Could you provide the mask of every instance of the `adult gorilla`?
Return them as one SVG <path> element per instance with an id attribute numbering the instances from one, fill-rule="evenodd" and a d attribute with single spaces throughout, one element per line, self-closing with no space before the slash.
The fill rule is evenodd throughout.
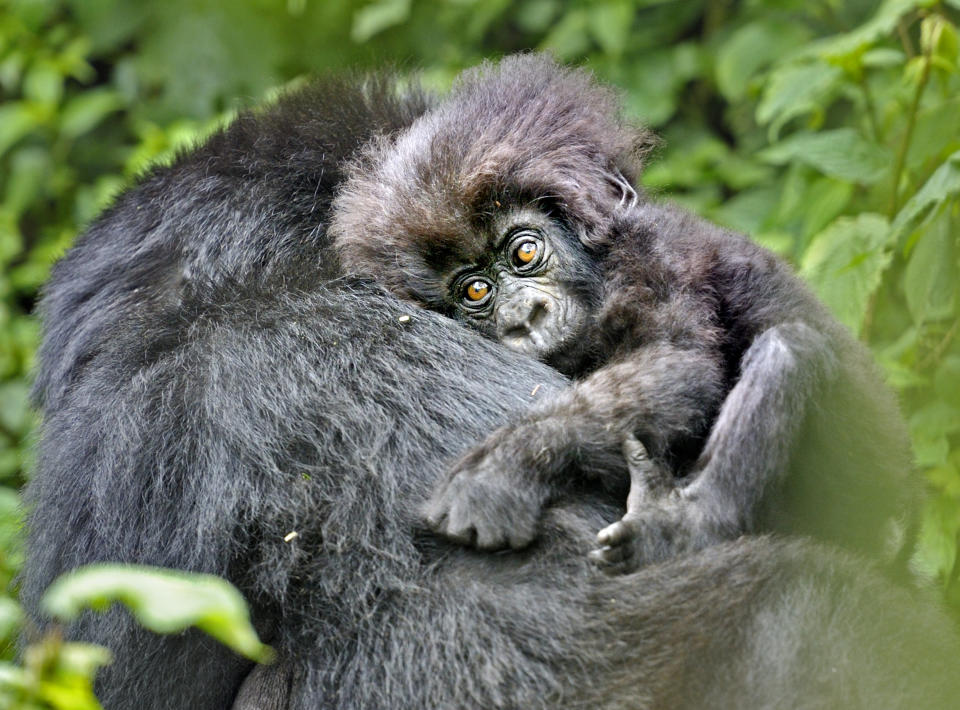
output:
<path id="1" fill-rule="evenodd" d="M 800 544 L 747 539 L 611 579 L 590 568 L 586 555 L 599 528 L 619 517 L 624 491 L 581 490 L 549 509 L 539 541 L 519 554 L 491 555 L 460 548 L 419 530 L 416 512 L 449 460 L 530 401 L 566 385 L 557 373 L 498 348 L 435 314 L 412 311 L 373 286 L 338 280 L 338 266 L 327 251 L 325 220 L 342 161 L 373 134 L 395 131 L 428 108 L 417 93 L 399 98 L 389 81 L 361 83 L 330 81 L 239 119 L 196 150 L 146 176 L 97 221 L 56 268 L 43 300 L 45 327 L 36 392 L 45 417 L 37 473 L 28 493 L 33 508 L 22 598 L 35 616 L 41 591 L 61 572 L 102 559 L 217 573 L 238 584 L 250 602 L 258 629 L 280 652 L 280 664 L 245 690 L 243 704 L 269 689 L 281 689 L 267 707 L 323 708 L 760 707 L 929 707 L 953 701 L 955 642 L 944 619 L 841 557 Z M 250 665 L 197 633 L 162 638 L 142 631 L 122 612 L 83 618 L 70 635 L 109 645 L 117 658 L 97 684 L 106 708 L 226 708 L 233 702 Z"/>

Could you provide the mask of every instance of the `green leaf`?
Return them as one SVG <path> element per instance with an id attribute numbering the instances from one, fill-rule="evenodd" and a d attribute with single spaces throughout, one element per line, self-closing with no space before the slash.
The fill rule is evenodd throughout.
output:
<path id="1" fill-rule="evenodd" d="M 887 68 L 895 66 L 900 66 L 906 62 L 906 56 L 902 51 L 895 49 L 882 47 L 865 52 L 862 57 L 861 62 L 864 67 L 871 68 Z"/>
<path id="2" fill-rule="evenodd" d="M 765 86 L 762 98 L 756 110 L 756 121 L 762 125 L 769 125 L 768 133 L 771 141 L 775 139 L 783 125 L 794 118 L 810 113 L 823 111 L 830 102 L 841 83 L 843 73 L 839 68 L 820 62 L 811 63 L 789 63 L 772 71 Z"/>
<path id="3" fill-rule="evenodd" d="M 877 353 L 876 358 L 882 369 L 886 383 L 896 390 L 900 391 L 909 388 L 926 387 L 930 383 L 909 366 L 895 359 L 888 357 L 882 353 Z"/>
<path id="4" fill-rule="evenodd" d="M 852 182 L 867 184 L 875 182 L 885 175 L 890 159 L 888 152 L 881 147 L 864 139 L 854 128 L 841 128 L 833 130 L 814 133 L 799 133 L 762 151 L 759 156 L 763 160 L 775 164 L 785 164 L 796 161 L 811 166 L 824 174 Z"/>
<path id="5" fill-rule="evenodd" d="M 784 256 L 788 256 L 793 249 L 795 244 L 795 239 L 793 235 L 784 231 L 761 231 L 751 235 L 754 241 L 767 249 Z"/>
<path id="6" fill-rule="evenodd" d="M 960 151 L 956 151 L 935 171 L 919 191 L 906 202 L 894 219 L 892 230 L 894 237 L 899 239 L 906 231 L 931 218 L 935 209 L 941 205 L 948 199 L 960 193 Z"/>
<path id="7" fill-rule="evenodd" d="M 85 607 L 103 610 L 116 600 L 123 603 L 146 628 L 161 633 L 176 633 L 194 625 L 244 656 L 259 662 L 269 662 L 273 656 L 272 649 L 260 642 L 250 623 L 249 613 L 243 597 L 233 586 L 219 577 L 157 568 L 103 564 L 87 566 L 61 577 L 52 584 L 42 599 L 42 608 L 53 617 L 67 621 L 75 619 Z"/>
<path id="8" fill-rule="evenodd" d="M 938 14 L 931 14 L 923 19 L 921 23 L 921 40 L 920 44 L 922 53 L 934 57 L 940 58 L 949 67 L 956 62 L 958 47 L 956 30 L 952 24 L 942 16 Z"/>
<path id="9" fill-rule="evenodd" d="M 934 376 L 934 386 L 938 392 L 960 392 L 960 355 L 947 355 L 940 364 Z"/>
<path id="10" fill-rule="evenodd" d="M 950 450 L 949 437 L 960 430 L 960 412 L 954 404 L 941 400 L 935 400 L 914 413 L 909 420 L 909 424 L 916 462 L 921 467 L 941 466 L 947 463 Z"/>
<path id="11" fill-rule="evenodd" d="M 841 213 L 850 201 L 854 193 L 854 187 L 850 182 L 841 181 L 828 177 L 819 177 L 812 182 L 803 197 L 803 236 L 810 236 L 820 231 Z"/>
<path id="12" fill-rule="evenodd" d="M 901 17 L 915 9 L 934 5 L 937 0 L 886 0 L 870 20 L 850 32 L 829 37 L 815 43 L 805 51 L 803 55 L 816 55 L 833 60 L 839 60 L 861 52 L 867 47 L 892 33 Z"/>
<path id="13" fill-rule="evenodd" d="M 934 488 L 947 496 L 956 500 L 960 500 L 960 472 L 952 463 L 949 459 L 945 463 L 937 466 L 925 472 L 925 478 Z"/>
<path id="14" fill-rule="evenodd" d="M 29 133 L 34 126 L 34 117 L 23 102 L 12 102 L 5 105 L 0 106 L 0 157 L 4 154 L 9 148 Z"/>
<path id="15" fill-rule="evenodd" d="M 0 588 L 9 581 L 8 576 L 16 572 L 22 564 L 24 531 L 21 518 L 22 512 L 19 495 L 14 489 L 4 486 L 0 486 Z"/>
<path id="16" fill-rule="evenodd" d="M 631 0 L 614 0 L 592 5 L 589 10 L 588 25 L 591 34 L 599 46 L 608 54 L 615 56 L 620 56 L 625 48 L 631 31 L 634 14 L 634 7 Z"/>
<path id="17" fill-rule="evenodd" d="M 856 334 L 860 332 L 869 299 L 880 283 L 883 272 L 890 263 L 892 255 L 889 249 L 889 226 L 882 214 L 864 213 L 854 217 L 840 217 L 813 238 L 802 260 L 800 272 L 840 321 Z"/>
<path id="18" fill-rule="evenodd" d="M 65 105 L 61 118 L 61 131 L 67 138 L 75 138 L 86 133 L 98 125 L 106 115 L 121 108 L 122 104 L 120 94 L 110 89 L 99 88 L 82 93 L 72 99 Z"/>
<path id="19" fill-rule="evenodd" d="M 125 0 L 67 0 L 71 13 L 86 36 L 90 37 L 92 44 L 92 50 L 100 55 L 118 47 L 132 38 L 148 19 L 151 9 L 147 3 L 132 3 Z"/>
<path id="20" fill-rule="evenodd" d="M 932 106 L 918 113 L 915 127 L 907 158 L 907 166 L 922 173 L 944 160 L 960 142 L 960 123 L 957 119 L 960 114 L 960 95 L 951 99 L 939 101 Z"/>
<path id="21" fill-rule="evenodd" d="M 101 646 L 84 643 L 61 643 L 57 638 L 48 637 L 35 644 L 31 644 L 26 650 L 24 656 L 25 665 L 38 676 L 28 687 L 28 696 L 35 694 L 43 707 L 53 710 L 103 710 L 93 693 L 93 679 L 98 669 L 112 660 L 109 650 Z"/>
<path id="22" fill-rule="evenodd" d="M 539 48 L 551 50 L 560 60 L 570 60 L 582 56 L 590 47 L 589 38 L 587 28 L 589 20 L 585 10 L 581 9 L 575 9 L 567 12 L 544 39 Z"/>
<path id="23" fill-rule="evenodd" d="M 365 42 L 375 35 L 404 22 L 410 17 L 411 0 L 379 0 L 356 11 L 351 30 L 351 39 L 355 42 L 360 43 Z"/>
<path id="24" fill-rule="evenodd" d="M 10 160 L 8 177 L 3 204 L 14 216 L 18 217 L 45 194 L 49 187 L 50 176 L 53 171 L 52 157 L 48 149 L 41 147 L 27 144 L 14 150 Z M 0 262 L 3 262 L 8 255 L 5 247 L 0 247 Z"/>
<path id="25" fill-rule="evenodd" d="M 105 647 L 93 644 L 73 642 L 64 644 L 60 647 L 58 661 L 61 671 L 68 674 L 87 678 L 92 677 L 99 668 L 110 663 L 112 659 L 110 651 Z"/>
<path id="26" fill-rule="evenodd" d="M 946 436 L 960 432 L 960 411 L 956 404 L 939 399 L 930 403 L 914 413 L 910 418 L 910 428 L 912 432 L 923 432 L 930 436 Z"/>
<path id="27" fill-rule="evenodd" d="M 717 51 L 714 69 L 719 90 L 730 101 L 740 100 L 745 96 L 750 80 L 761 69 L 784 56 L 784 53 L 806 41 L 809 35 L 802 25 L 774 20 L 764 19 L 749 24 L 737 30 Z"/>
<path id="28" fill-rule="evenodd" d="M 15 698 L 19 702 L 30 691 L 33 679 L 24 669 L 7 662 L 0 662 L 0 707 L 7 707 L 21 709 L 13 704 Z M 40 710 L 38 705 L 24 705 L 25 710 Z"/>
<path id="29" fill-rule="evenodd" d="M 938 577 L 942 579 L 950 572 L 957 553 L 956 534 L 960 527 L 960 519 L 955 501 L 942 497 L 931 497 L 927 502 L 921 518 L 921 524 L 917 544 L 917 553 L 912 561 L 919 568 L 921 572 L 931 578 Z"/>
<path id="30" fill-rule="evenodd" d="M 646 125 L 657 126 L 663 124 L 676 112 L 679 90 L 701 70 L 702 55 L 697 47 L 690 43 L 682 43 L 668 49 L 643 54 L 638 60 L 635 70 L 623 73 L 618 82 L 627 89 L 625 102 L 628 113 L 639 117 Z"/>
<path id="31" fill-rule="evenodd" d="M 948 460 L 950 445 L 948 438 L 942 435 L 934 435 L 923 432 L 913 434 L 912 441 L 913 457 L 916 465 L 921 468 L 941 466 Z"/>
<path id="32" fill-rule="evenodd" d="M 20 606 L 12 599 L 8 597 L 0 597 L 0 647 L 2 647 L 2 642 L 13 638 L 14 633 L 19 629 L 23 619 L 23 612 Z"/>
<path id="33" fill-rule="evenodd" d="M 557 0 L 529 0 L 518 7 L 516 19 L 521 28 L 530 33 L 539 33 L 544 31 L 548 28 L 555 17 L 559 9 Z"/>
<path id="34" fill-rule="evenodd" d="M 762 185 L 741 192 L 727 201 L 711 214 L 711 217 L 730 229 L 748 234 L 754 235 L 761 230 L 771 211 L 776 205 L 776 199 L 779 191 L 777 186 Z"/>
<path id="35" fill-rule="evenodd" d="M 32 423 L 29 394 L 30 387 L 25 381 L 12 380 L 0 385 L 0 427 L 9 432 L 21 434 L 27 431 Z"/>
<path id="36" fill-rule="evenodd" d="M 257 97 L 279 80 L 278 68 L 289 50 L 288 42 L 276 32 L 275 25 L 283 15 L 266 7 L 262 2 L 193 2 L 189 0 L 168 0 L 162 3 L 150 3 L 149 29 L 139 36 L 136 52 L 127 55 L 135 70 L 135 86 L 141 87 L 139 96 L 127 94 L 130 100 L 139 100 L 138 114 L 165 123 L 185 116 L 207 117 L 236 105 L 239 97 Z"/>
<path id="37" fill-rule="evenodd" d="M 903 286 L 908 308 L 915 323 L 920 324 L 927 321 L 949 318 L 953 315 L 958 277 L 957 258 L 949 214 L 942 214 L 930 226 L 916 243 L 912 251 L 904 273 Z"/>
<path id="38" fill-rule="evenodd" d="M 63 94 L 64 77 L 55 65 L 49 62 L 39 62 L 27 72 L 24 78 L 23 86 L 24 96 L 32 101 L 43 104 L 58 104 Z"/>
<path id="39" fill-rule="evenodd" d="M 756 186 L 769 187 L 775 171 L 769 166 L 755 159 L 755 155 L 748 158 L 734 152 L 729 152 L 725 157 L 717 161 L 713 167 L 718 177 L 730 188 L 737 191 Z"/>

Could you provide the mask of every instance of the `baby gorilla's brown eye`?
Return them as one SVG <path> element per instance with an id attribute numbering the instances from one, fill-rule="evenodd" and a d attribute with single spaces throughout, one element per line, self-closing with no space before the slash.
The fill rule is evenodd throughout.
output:
<path id="1" fill-rule="evenodd" d="M 538 246 L 536 242 L 532 241 L 524 241 L 516 247 L 514 254 L 514 259 L 518 266 L 530 264 L 536 258 L 538 251 Z"/>
<path id="2" fill-rule="evenodd" d="M 479 279 L 473 281 L 468 284 L 465 292 L 467 300 L 474 302 L 482 301 L 488 294 L 490 290 L 490 284 L 487 282 Z"/>

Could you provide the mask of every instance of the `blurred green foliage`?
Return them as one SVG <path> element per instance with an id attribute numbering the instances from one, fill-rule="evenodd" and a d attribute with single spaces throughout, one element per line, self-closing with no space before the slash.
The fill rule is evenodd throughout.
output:
<path id="1" fill-rule="evenodd" d="M 28 405 L 29 375 L 39 330 L 31 309 L 49 268 L 82 228 L 145 165 L 188 143 L 233 111 L 268 97 L 271 89 L 312 73 L 351 67 L 395 66 L 420 70 L 427 86 L 444 88 L 462 68 L 511 51 L 546 48 L 565 61 L 585 64 L 620 88 L 630 115 L 658 130 L 666 141 L 644 176 L 645 185 L 722 224 L 745 232 L 791 261 L 845 324 L 870 345 L 903 403 L 913 437 L 917 467 L 930 492 L 914 562 L 960 604 L 956 565 L 960 517 L 960 77 L 957 30 L 960 0 L 438 0 L 166 0 L 0 0 L 0 584 L 8 584 L 19 563 L 16 490 L 29 470 L 29 442 L 37 422 Z"/>
<path id="2" fill-rule="evenodd" d="M 261 643 L 251 623 L 247 605 L 237 589 L 219 577 L 150 567 L 99 564 L 80 568 L 57 579 L 46 592 L 41 604 L 48 616 L 58 622 L 69 622 L 86 610 L 104 611 L 115 602 L 122 603 L 143 626 L 158 633 L 179 633 L 193 626 L 212 636 L 238 653 L 260 663 L 271 663 L 274 657 L 273 649 Z M 63 641 L 61 627 L 54 625 L 43 636 L 28 627 L 25 634 L 26 642 L 20 663 L 0 660 L 0 707 L 12 710 L 102 710 L 93 692 L 93 682 L 98 669 L 112 660 L 108 648 L 92 644 Z M 11 641 L 25 623 L 22 611 L 13 599 L 0 598 L 0 642 Z"/>

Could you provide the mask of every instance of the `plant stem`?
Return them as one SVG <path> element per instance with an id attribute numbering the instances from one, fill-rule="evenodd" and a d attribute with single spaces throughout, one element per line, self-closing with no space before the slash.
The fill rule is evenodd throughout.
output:
<path id="1" fill-rule="evenodd" d="M 892 221 L 899 208 L 899 187 L 915 125 L 921 97 L 929 79 L 932 61 L 929 54 L 925 53 L 923 59 L 923 65 L 920 77 L 913 97 L 908 115 L 908 120 L 903 139 L 899 148 L 893 173 L 893 180 L 889 216 Z"/>
<path id="2" fill-rule="evenodd" d="M 960 319 L 956 319 L 952 325 L 941 340 L 918 364 L 916 368 L 920 372 L 936 365 L 940 362 L 947 350 L 947 349 L 960 328 Z"/>
<path id="3" fill-rule="evenodd" d="M 862 73 L 859 80 L 859 83 L 863 93 L 868 123 L 871 131 L 872 137 L 875 142 L 881 142 L 880 132 L 876 116 L 875 106 L 867 78 L 866 73 Z"/>
<path id="4" fill-rule="evenodd" d="M 897 28 L 903 48 L 908 58 L 913 58 L 916 54 L 909 36 L 906 24 L 902 18 L 897 22 Z"/>

